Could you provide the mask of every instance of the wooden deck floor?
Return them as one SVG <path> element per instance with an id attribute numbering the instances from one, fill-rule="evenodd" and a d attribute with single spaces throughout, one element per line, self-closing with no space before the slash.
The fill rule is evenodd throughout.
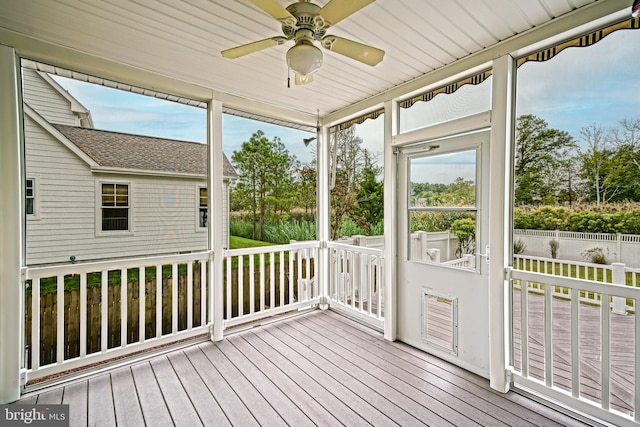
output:
<path id="1" fill-rule="evenodd" d="M 247 426 L 375 425 L 490 426 L 577 426 L 583 424 L 514 393 L 500 394 L 490 389 L 486 380 L 401 343 L 385 341 L 379 333 L 330 311 L 315 311 L 310 313 L 231 335 L 219 343 L 202 343 L 80 380 L 76 380 L 36 393 L 25 395 L 18 403 L 66 403 L 70 405 L 71 425 L 129 426 L 198 425 L 215 426 L 224 425 Z"/>

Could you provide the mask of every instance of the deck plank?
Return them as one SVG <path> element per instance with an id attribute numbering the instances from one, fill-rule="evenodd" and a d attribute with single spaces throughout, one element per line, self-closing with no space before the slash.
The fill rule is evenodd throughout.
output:
<path id="1" fill-rule="evenodd" d="M 88 383 L 88 425 L 113 426 L 117 426 L 114 404 L 112 396 L 111 382 L 111 378 L 110 374 L 103 374 L 96 377 L 91 378 Z"/>
<path id="2" fill-rule="evenodd" d="M 202 378 L 203 381 L 226 415 L 229 421 L 232 425 L 253 426 L 259 425 L 254 417 L 227 382 L 220 374 L 216 368 L 205 355 L 203 348 L 215 344 L 209 343 L 185 349 L 185 354 Z"/>
<path id="3" fill-rule="evenodd" d="M 339 314 L 330 312 L 325 316 L 318 316 L 311 318 L 316 321 L 325 323 L 324 327 L 344 331 L 347 335 L 349 340 L 353 340 L 360 345 L 367 343 L 378 354 L 385 352 L 389 353 L 385 358 L 393 362 L 406 361 L 417 366 L 417 370 L 422 370 L 425 375 L 429 375 L 429 380 L 446 387 L 446 383 L 456 385 L 472 394 L 474 397 L 465 397 L 463 401 L 472 403 L 479 399 L 478 404 L 496 414 L 501 420 L 513 425 L 527 424 L 540 425 L 572 425 L 581 426 L 585 424 L 576 421 L 572 418 L 554 411 L 548 412 L 561 421 L 556 421 L 545 416 L 539 411 L 523 411 L 521 406 L 513 401 L 514 393 L 502 394 L 489 388 L 487 380 L 461 368 L 400 342 L 392 342 L 380 340 L 376 333 L 369 328 L 354 322 L 344 322 Z M 513 419 L 513 424 L 507 421 Z"/>
<path id="4" fill-rule="evenodd" d="M 137 395 L 132 373 L 130 367 L 125 367 L 112 372 L 111 376 L 112 384 L 112 391 L 116 417 L 118 424 L 127 426 L 140 425 L 144 425 L 144 419 Z"/>
<path id="5" fill-rule="evenodd" d="M 88 380 L 83 380 L 81 381 L 73 382 L 64 388 L 63 404 L 69 404 L 70 427 L 81 426 L 86 426 L 88 422 L 88 415 L 87 411 L 88 407 Z"/>
<path id="6" fill-rule="evenodd" d="M 293 341 L 286 338 L 275 324 L 271 324 L 262 329 L 260 337 L 283 354 L 291 354 L 287 358 L 300 368 L 314 378 L 328 390 L 333 393 L 339 394 L 341 398 L 352 410 L 365 418 L 367 422 L 376 425 L 397 425 L 383 411 L 369 402 L 370 392 L 367 387 L 360 387 L 358 383 L 351 378 L 344 378 L 340 381 L 341 376 L 335 370 L 327 370 L 325 366 L 321 367 L 314 364 L 315 360 L 308 360 L 309 354 L 300 353 L 300 347 L 290 345 Z"/>
<path id="7" fill-rule="evenodd" d="M 37 400 L 37 404 L 62 404 L 64 389 L 56 389 L 48 390 L 39 395 Z"/>
<path id="8" fill-rule="evenodd" d="M 163 395 L 158 385 L 150 364 L 147 361 L 133 366 L 131 368 L 140 404 L 146 425 L 151 426 L 157 426 L 172 425 L 173 421 L 168 409 Z"/>
<path id="9" fill-rule="evenodd" d="M 178 377 L 189 396 L 203 424 L 208 425 L 213 425 L 222 427 L 231 425 L 224 412 L 211 392 L 207 387 L 202 378 L 183 352 L 175 352 L 168 355 L 169 360 Z"/>
<path id="10" fill-rule="evenodd" d="M 298 331 L 293 321 L 284 326 L 278 325 L 283 334 L 288 334 L 288 338 L 281 334 L 279 338 L 302 354 L 327 372 L 331 372 L 334 377 L 343 384 L 350 384 L 353 391 L 363 397 L 394 420 L 402 425 L 411 425 L 422 421 L 428 424 L 443 425 L 451 424 L 458 425 L 471 422 L 469 418 L 460 417 L 436 399 L 428 402 L 429 408 L 419 403 L 420 399 L 419 392 L 412 393 L 405 383 L 397 378 L 388 377 L 386 382 L 379 380 L 372 365 L 368 365 L 366 360 L 340 356 L 334 353 L 334 348 L 329 341 L 314 343 L 315 340 L 310 340 L 305 335 L 308 331 Z M 322 345 L 328 346 L 323 349 Z"/>
<path id="11" fill-rule="evenodd" d="M 402 343 L 385 341 L 381 333 L 333 312 L 319 310 L 228 335 L 223 341 L 194 344 L 127 365 L 26 395 L 16 403 L 70 403 L 71 425 L 181 425 L 252 426 L 269 425 L 321 426 L 480 425 L 493 427 L 516 426 L 583 426 L 583 423 L 514 393 L 502 394 L 490 389 L 487 380 L 456 366 Z M 566 354 L 557 354 L 558 381 L 564 381 L 570 360 Z M 597 394 L 597 384 L 591 377 L 596 373 L 588 371 L 585 376 L 593 385 L 593 393 Z M 539 337 L 531 339 L 541 349 Z"/>
<path id="12" fill-rule="evenodd" d="M 227 357 L 223 354 L 218 345 L 212 344 L 202 344 L 201 346 L 206 356 L 216 368 L 224 378 L 244 404 L 253 414 L 256 419 L 261 425 L 280 426 L 286 426 L 287 424 L 264 397 L 249 380 L 245 378 L 240 370 L 229 361 Z"/>
<path id="13" fill-rule="evenodd" d="M 171 396 L 171 398 L 165 398 L 166 403 L 175 425 L 189 427 L 203 425 L 189 397 L 178 378 L 169 361 L 166 357 L 159 357 L 151 360 L 150 364 L 155 376 L 163 396 Z"/>
<path id="14" fill-rule="evenodd" d="M 270 360 L 257 350 L 240 334 L 236 334 L 229 337 L 228 341 L 242 353 L 248 359 L 252 361 L 255 365 L 265 376 L 270 381 L 291 399 L 294 404 L 314 422 L 321 425 L 335 425 L 339 424 L 339 420 L 335 417 L 329 409 L 325 408 L 312 396 L 308 393 L 306 389 L 297 384 L 282 371 L 274 361 Z"/>
<path id="15" fill-rule="evenodd" d="M 281 370 L 286 374 L 289 379 L 293 381 L 300 387 L 306 390 L 312 398 L 318 401 L 323 407 L 331 410 L 334 416 L 340 420 L 350 420 L 350 425 L 355 426 L 368 426 L 370 425 L 361 415 L 350 408 L 340 395 L 336 396 L 335 391 L 325 386 L 326 382 L 321 378 L 311 376 L 308 372 L 303 369 L 293 362 L 291 356 L 296 357 L 293 353 L 286 351 L 282 354 L 283 348 L 278 349 L 270 345 L 268 341 L 261 338 L 262 332 L 260 336 L 252 331 L 243 334 L 243 338 L 258 351 L 264 355 L 268 359 L 276 363 Z"/>
<path id="16" fill-rule="evenodd" d="M 293 336 L 305 343 L 305 336 L 311 330 L 315 330 L 321 337 L 317 340 L 326 346 L 323 356 L 337 364 L 342 364 L 346 361 L 350 360 L 347 370 L 363 370 L 375 377 L 371 385 L 380 390 L 384 390 L 385 395 L 399 394 L 403 398 L 396 402 L 400 406 L 408 399 L 410 406 L 405 409 L 420 415 L 420 419 L 427 419 L 424 414 L 425 410 L 433 411 L 455 425 L 463 425 L 474 422 L 499 426 L 508 425 L 497 418 L 486 413 L 486 405 L 479 404 L 479 408 L 474 406 L 474 396 L 457 387 L 438 387 L 432 375 L 421 379 L 416 373 L 421 371 L 420 367 L 406 363 L 401 367 L 377 352 L 379 347 L 367 347 L 366 343 L 356 343 L 350 340 L 345 340 L 343 336 L 332 331 L 323 324 L 313 322 L 307 318 L 291 324 L 299 333 Z M 363 358 L 360 354 L 366 354 L 368 358 Z M 429 408 L 424 407 L 428 404 Z"/>
<path id="17" fill-rule="evenodd" d="M 270 404 L 273 408 L 288 425 L 301 426 L 313 426 L 314 424 L 306 414 L 302 411 L 249 360 L 230 343 L 226 339 L 216 344 L 218 348 L 244 377 L 253 384 L 260 395 L 267 399 Z"/>

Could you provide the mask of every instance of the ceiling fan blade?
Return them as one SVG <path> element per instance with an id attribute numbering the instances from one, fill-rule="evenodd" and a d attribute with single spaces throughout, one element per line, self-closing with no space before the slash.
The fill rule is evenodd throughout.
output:
<path id="1" fill-rule="evenodd" d="M 221 55 L 226 58 L 234 59 L 240 57 L 268 48 L 282 44 L 287 40 L 283 37 L 274 37 L 272 38 L 266 39 L 250 43 L 232 48 L 221 51 Z"/>
<path id="2" fill-rule="evenodd" d="M 297 21 L 295 17 L 276 0 L 250 0 L 253 4 L 274 18 L 282 22 L 287 22 L 291 25 L 294 25 Z"/>
<path id="3" fill-rule="evenodd" d="M 332 51 L 356 60 L 368 65 L 374 66 L 381 62 L 384 56 L 385 51 L 377 48 L 337 36 L 327 36 L 322 39 L 322 46 Z"/>
<path id="4" fill-rule="evenodd" d="M 327 23 L 334 25 L 344 19 L 376 0 L 331 0 L 324 6 L 318 12 Z"/>

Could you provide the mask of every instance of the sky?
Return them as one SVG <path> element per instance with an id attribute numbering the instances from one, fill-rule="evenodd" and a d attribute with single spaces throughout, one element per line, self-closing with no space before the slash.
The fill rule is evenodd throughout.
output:
<path id="1" fill-rule="evenodd" d="M 568 48 L 551 60 L 542 63 L 528 62 L 518 69 L 516 115 L 533 114 L 546 120 L 549 127 L 567 131 L 580 143 L 580 129 L 595 123 L 604 127 L 613 127 L 624 118 L 640 118 L 640 30 L 623 30 L 612 33 L 590 48 Z M 90 111 L 96 128 L 108 130 L 199 142 L 206 142 L 206 110 L 55 76 L 56 80 Z M 478 85 L 466 85 L 451 95 L 438 95 L 430 102 L 418 102 L 408 109 L 401 109 L 400 115 L 401 131 L 407 131 L 490 109 L 490 98 L 492 79 Z M 302 140 L 314 135 L 306 132 L 224 114 L 223 119 L 223 149 L 228 158 L 259 129 L 270 139 L 278 136 L 301 163 L 309 163 L 315 150 L 313 146 L 305 147 Z M 364 141 L 364 146 L 382 162 L 383 142 L 383 116 L 356 125 L 356 134 Z M 452 182 L 463 169 L 470 170 L 467 165 L 461 164 L 456 167 L 441 168 L 436 179 L 435 175 L 430 182 Z"/>

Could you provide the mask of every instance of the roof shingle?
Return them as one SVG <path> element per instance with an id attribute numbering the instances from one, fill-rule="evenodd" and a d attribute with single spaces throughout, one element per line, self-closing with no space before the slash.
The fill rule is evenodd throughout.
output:
<path id="1" fill-rule="evenodd" d="M 63 135 L 95 161 L 100 166 L 116 168 L 173 173 L 197 174 L 207 176 L 207 145 L 200 143 L 152 137 L 56 124 L 52 125 L 63 134 Z M 225 154 L 223 176 L 227 178 L 237 178 L 238 176 Z"/>

